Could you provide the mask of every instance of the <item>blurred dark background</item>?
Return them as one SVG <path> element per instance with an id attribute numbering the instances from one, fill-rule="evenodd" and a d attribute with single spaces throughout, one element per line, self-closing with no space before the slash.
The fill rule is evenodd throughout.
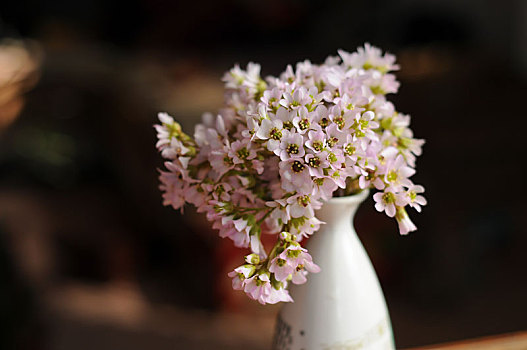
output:
<path id="1" fill-rule="evenodd" d="M 361 207 L 356 220 L 356 228 L 375 265 L 387 299 L 398 347 L 415 346 L 527 329 L 526 225 L 525 156 L 527 61 L 527 3 L 522 0 L 484 1 L 471 0 L 277 1 L 220 1 L 216 2 L 155 0 L 105 1 L 63 1 L 9 0 L 0 2 L 0 158 L 0 349 L 268 349 L 277 307 L 262 307 L 231 290 L 226 273 L 238 264 L 243 253 L 218 237 L 190 207 L 183 216 L 161 205 L 156 169 L 163 165 L 154 148 L 156 113 L 164 110 L 175 116 L 190 133 L 203 112 L 217 110 L 223 99 L 222 73 L 236 63 L 260 62 L 264 75 L 280 73 L 288 63 L 309 59 L 317 64 L 340 48 L 352 51 L 367 41 L 397 55 L 401 69 L 397 76 L 402 84 L 399 94 L 390 97 L 400 111 L 411 114 L 414 134 L 427 140 L 414 180 L 424 185 L 429 204 L 421 215 L 411 215 L 420 230 L 406 237 L 398 237 L 395 223 L 374 211 L 371 200 Z"/>

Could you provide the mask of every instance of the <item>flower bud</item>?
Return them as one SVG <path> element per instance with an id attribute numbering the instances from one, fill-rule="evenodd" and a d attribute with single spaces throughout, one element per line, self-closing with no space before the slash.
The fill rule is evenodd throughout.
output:
<path id="1" fill-rule="evenodd" d="M 250 254 L 245 257 L 245 261 L 250 264 L 255 265 L 259 264 L 260 262 L 260 257 L 256 254 L 252 253 L 254 254 Z"/>

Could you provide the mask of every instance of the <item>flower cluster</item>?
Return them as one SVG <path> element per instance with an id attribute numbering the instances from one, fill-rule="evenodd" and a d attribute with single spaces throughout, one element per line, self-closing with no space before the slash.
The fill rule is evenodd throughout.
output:
<path id="1" fill-rule="evenodd" d="M 373 195 L 376 209 L 397 220 L 401 235 L 416 230 L 405 209 L 408 205 L 419 211 L 426 202 L 422 194 L 424 187 L 412 184 L 416 157 L 420 155 L 424 141 L 414 138 L 410 127 L 410 117 L 396 111 L 394 105 L 386 99 L 386 94 L 397 92 L 399 84 L 391 72 L 397 69 L 395 57 L 367 44 L 353 53 L 339 51 L 339 57 L 328 57 L 323 65 L 315 65 L 308 61 L 298 63 L 295 69 L 289 65 L 279 77 L 260 78 L 260 65 L 250 63 L 245 71 L 237 65 L 223 76 L 226 89 L 225 104 L 216 116 L 205 114 L 202 123 L 197 125 L 193 137 L 184 133 L 178 123 L 165 113 L 158 114 L 161 124 L 155 126 L 158 134 L 157 147 L 166 161 L 160 177 L 164 203 L 178 209 L 190 202 L 211 221 L 221 237 L 229 237 L 237 247 L 250 248 L 252 253 L 246 257 L 246 262 L 228 275 L 233 278 L 233 288 L 245 291 L 247 295 L 263 304 L 292 300 L 287 290 L 288 283 L 304 284 L 308 272 L 318 272 L 319 268 L 299 242 L 316 231 L 322 222 L 316 218 L 315 211 L 332 197 L 353 194 L 372 187 L 380 191 Z M 268 254 L 261 242 L 261 234 L 275 234 L 278 240 Z"/>

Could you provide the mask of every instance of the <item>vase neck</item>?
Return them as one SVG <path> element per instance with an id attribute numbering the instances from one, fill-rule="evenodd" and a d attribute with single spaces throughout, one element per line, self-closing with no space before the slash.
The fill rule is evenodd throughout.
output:
<path id="1" fill-rule="evenodd" d="M 335 223 L 341 220 L 351 220 L 359 206 L 367 197 L 370 191 L 366 190 L 358 194 L 344 197 L 335 197 L 324 203 L 321 209 L 319 209 L 316 213 L 317 218 L 323 221 L 328 225 Z"/>

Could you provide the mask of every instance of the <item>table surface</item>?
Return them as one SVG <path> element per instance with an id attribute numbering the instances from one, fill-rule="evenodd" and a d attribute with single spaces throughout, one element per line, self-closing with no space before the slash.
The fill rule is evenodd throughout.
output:
<path id="1" fill-rule="evenodd" d="M 411 350 L 527 350 L 527 332 L 518 332 L 503 335 L 493 336 L 470 340 L 434 345 L 423 347 L 408 349 Z"/>
<path id="2" fill-rule="evenodd" d="M 264 350 L 270 349 L 276 315 L 272 312 L 260 313 L 257 317 L 241 314 L 213 313 L 195 310 L 182 310 L 169 305 L 157 305 L 147 302 L 135 288 L 129 285 L 93 286 L 72 283 L 47 294 L 45 298 L 50 330 L 49 341 L 52 349 L 101 350 L 114 350 L 117 343 L 119 348 L 130 350 L 152 348 L 159 350 L 174 349 L 174 344 L 178 344 L 178 348 L 189 349 L 241 350 L 243 349 Z M 405 350 L 527 350 L 527 331 L 502 335 L 413 348 Z M 260 331 L 254 333 L 255 328 Z"/>

